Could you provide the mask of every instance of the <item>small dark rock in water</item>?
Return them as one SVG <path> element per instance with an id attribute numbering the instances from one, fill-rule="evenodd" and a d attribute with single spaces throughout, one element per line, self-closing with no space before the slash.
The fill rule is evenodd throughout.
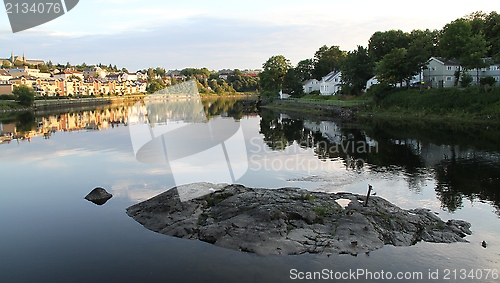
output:
<path id="1" fill-rule="evenodd" d="M 377 196 L 372 196 L 367 207 L 363 206 L 366 196 L 347 193 L 332 194 L 316 192 L 309 192 L 299 188 L 261 189 L 248 188 L 240 185 L 228 185 L 215 192 L 185 201 L 181 201 L 182 192 L 198 188 L 198 184 L 191 184 L 170 190 L 146 201 L 127 208 L 127 214 L 150 230 L 167 235 L 181 238 L 201 240 L 221 247 L 260 254 L 282 254 L 286 255 L 307 253 L 330 254 L 348 254 L 355 255 L 372 251 L 381 248 L 385 245 L 409 246 L 421 241 L 439 243 L 468 242 L 463 238 L 471 234 L 469 222 L 458 220 L 443 221 L 428 209 L 420 209 L 404 210 Z"/>
<path id="2" fill-rule="evenodd" d="M 481 245 L 484 249 L 485 248 L 487 247 L 487 243 L 484 241 L 482 241 Z"/>
<path id="3" fill-rule="evenodd" d="M 94 203 L 97 205 L 101 205 L 105 204 L 108 200 L 112 198 L 112 194 L 109 193 L 104 189 L 100 187 L 98 187 L 94 189 L 85 197 L 85 199 Z"/>

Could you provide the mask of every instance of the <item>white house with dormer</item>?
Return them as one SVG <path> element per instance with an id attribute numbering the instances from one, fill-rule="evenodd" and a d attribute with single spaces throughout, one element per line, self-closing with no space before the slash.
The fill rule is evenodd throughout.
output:
<path id="1" fill-rule="evenodd" d="M 323 95 L 335 95 L 341 90 L 342 80 L 342 75 L 340 71 L 332 71 L 321 79 L 320 84 L 320 94 Z"/>

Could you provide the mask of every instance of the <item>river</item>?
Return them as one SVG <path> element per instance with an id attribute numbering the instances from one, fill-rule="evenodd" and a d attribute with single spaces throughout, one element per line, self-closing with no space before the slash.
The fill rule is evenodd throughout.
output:
<path id="1" fill-rule="evenodd" d="M 199 151 L 195 150 L 163 164 L 142 156 L 134 141 L 133 124 L 140 122 L 133 105 L 117 105 L 40 114 L 22 113 L 1 119 L 0 168 L 1 176 L 0 197 L 0 282 L 286 282 L 315 273 L 329 279 L 338 276 L 363 282 L 389 275 L 407 277 L 407 282 L 497 282 L 500 264 L 500 136 L 498 129 L 492 126 L 437 126 L 424 123 L 348 122 L 249 109 L 236 99 L 203 100 L 204 123 L 210 123 L 211 133 L 229 138 L 235 133 L 241 133 L 238 146 L 226 144 L 224 150 L 230 173 L 225 178 L 246 186 L 269 188 L 300 187 L 316 191 L 366 193 L 368 185 L 372 185 L 377 195 L 405 209 L 424 207 L 436 212 L 443 219 L 462 219 L 471 223 L 473 234 L 467 237 L 468 243 L 441 244 L 421 243 L 408 247 L 387 246 L 365 255 L 325 255 L 263 256 L 220 248 L 204 242 L 175 238 L 149 231 L 124 213 L 127 207 L 163 192 L 178 184 L 191 181 L 217 181 L 220 168 L 217 158 L 207 159 L 200 155 L 194 163 L 179 165 L 182 158 Z M 114 196 L 107 203 L 99 206 L 85 200 L 84 196 L 97 186 L 105 188 Z M 177 107 L 173 101 L 166 111 L 169 124 L 181 115 L 186 122 L 185 107 Z M 201 147 L 199 141 L 192 138 L 178 141 L 177 149 Z M 167 120 L 149 115 L 147 119 L 151 125 L 159 125 Z"/>

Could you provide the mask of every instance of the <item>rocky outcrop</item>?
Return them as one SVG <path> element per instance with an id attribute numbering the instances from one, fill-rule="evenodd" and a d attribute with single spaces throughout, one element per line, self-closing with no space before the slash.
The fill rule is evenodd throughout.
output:
<path id="1" fill-rule="evenodd" d="M 360 253 L 366 253 L 380 248 L 387 244 L 398 246 L 409 246 L 421 241 L 440 243 L 465 242 L 464 236 L 471 234 L 469 222 L 457 220 L 443 221 L 428 209 L 404 210 L 379 197 L 371 196 L 367 207 L 362 206 L 366 197 L 349 193 L 340 193 L 332 194 L 308 191 L 296 188 L 268 189 L 259 189 L 249 188 L 239 185 L 228 185 L 205 196 L 184 202 L 180 201 L 178 190 L 185 188 L 175 188 L 127 209 L 127 214 L 150 230 L 175 237 L 201 240 L 221 247 L 260 254 L 285 254 L 320 253 L 331 254 L 335 253 L 356 255 Z"/>
<path id="2" fill-rule="evenodd" d="M 98 205 L 102 205 L 106 203 L 108 200 L 112 198 L 112 194 L 108 193 L 104 188 L 98 187 L 94 189 L 86 196 L 85 195 L 85 199 L 94 203 Z"/>

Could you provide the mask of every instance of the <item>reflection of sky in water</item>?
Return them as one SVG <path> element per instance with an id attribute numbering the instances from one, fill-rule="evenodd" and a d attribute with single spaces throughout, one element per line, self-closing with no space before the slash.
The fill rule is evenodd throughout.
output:
<path id="1" fill-rule="evenodd" d="M 167 280 L 190 282 L 212 281 L 269 282 L 282 282 L 289 278 L 289 269 L 295 268 L 307 271 L 317 271 L 326 268 L 341 271 L 351 268 L 368 268 L 372 270 L 401 271 L 425 271 L 438 268 L 498 268 L 500 260 L 499 220 L 492 206 L 486 203 L 463 201 L 463 207 L 452 214 L 443 210 L 434 190 L 436 184 L 432 171 L 425 171 L 418 179 L 397 171 L 376 172 L 367 166 L 359 170 L 346 170 L 343 160 L 319 161 L 311 149 L 304 149 L 295 145 L 282 152 L 271 151 L 265 146 L 259 131 L 260 117 L 244 117 L 240 121 L 250 155 L 249 171 L 237 182 L 254 187 L 272 187 L 295 186 L 329 192 L 345 191 L 366 194 L 368 184 L 372 184 L 377 195 L 405 208 L 425 207 L 439 213 L 443 219 L 463 219 L 472 223 L 473 235 L 468 237 L 470 244 L 440 244 L 420 243 L 412 247 L 385 247 L 366 256 L 334 256 L 330 257 L 309 255 L 290 257 L 263 257 L 221 249 L 204 243 L 181 240 L 149 232 L 126 215 L 125 210 L 129 205 L 147 199 L 172 187 L 174 183 L 169 167 L 162 165 L 151 165 L 139 163 L 134 156 L 127 127 L 122 126 L 102 131 L 57 132 L 48 139 L 40 137 L 18 143 L 4 144 L 0 147 L 0 169 L 2 173 L 2 183 L 0 191 L 0 254 L 7 258 L 0 266 L 0 282 L 44 280 L 49 272 L 52 282 L 87 282 L 91 280 L 113 282 Z M 98 207 L 84 200 L 84 196 L 96 186 L 103 186 L 115 196 L 103 206 Z M 265 163 L 274 161 L 277 166 L 290 160 L 288 170 L 263 170 Z M 309 172 L 296 164 L 294 160 L 310 162 L 319 168 Z M 487 250 L 479 246 L 483 239 L 489 243 Z M 106 271 L 94 271 L 99 264 L 105 266 Z M 240 274 L 253 274 L 253 277 L 242 278 Z M 188 174 L 192 168 L 181 168 Z M 317 176 L 307 181 L 304 177 Z"/>

